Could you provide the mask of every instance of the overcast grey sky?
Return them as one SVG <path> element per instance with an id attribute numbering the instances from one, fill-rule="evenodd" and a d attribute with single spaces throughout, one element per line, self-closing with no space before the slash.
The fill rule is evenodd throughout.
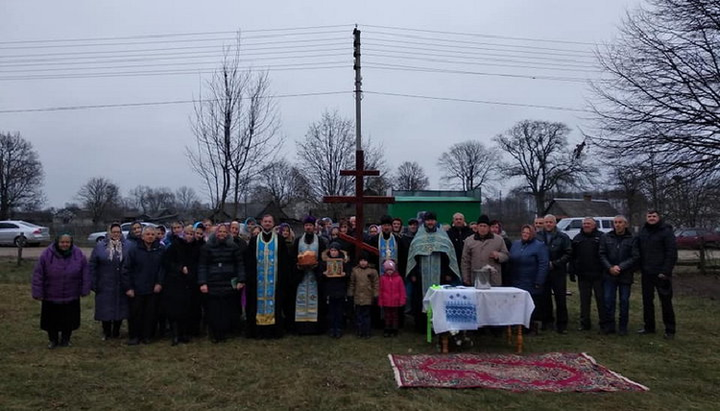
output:
<path id="1" fill-rule="evenodd" d="M 324 109 L 337 110 L 345 117 L 354 118 L 352 55 L 352 28 L 357 23 L 363 35 L 363 89 L 363 135 L 383 144 L 389 165 L 394 169 L 404 160 L 417 160 L 430 176 L 431 188 L 441 188 L 437 157 L 452 144 L 474 138 L 489 144 L 492 138 L 524 118 L 565 122 L 575 131 L 584 124 L 583 113 L 529 107 L 414 98 L 369 93 L 378 92 L 467 100 L 584 109 L 587 85 L 578 79 L 596 78 L 592 55 L 593 45 L 613 39 L 626 10 L 639 2 L 631 0 L 577 1 L 542 0 L 466 1 L 366 1 L 354 3 L 335 1 L 106 1 L 0 1 L 0 131 L 19 131 L 38 151 L 46 173 L 45 186 L 49 206 L 62 207 L 90 177 L 103 176 L 117 183 L 124 194 L 139 184 L 175 188 L 186 184 L 201 192 L 202 184 L 189 168 L 183 147 L 193 144 L 189 123 L 192 104 L 178 104 L 36 112 L 7 112 L 22 109 L 191 100 L 197 96 L 204 70 L 217 66 L 221 45 L 231 43 L 232 31 L 242 29 L 246 62 L 259 69 L 271 65 L 272 92 L 279 95 L 348 91 L 344 94 L 278 98 L 286 157 L 295 161 L 295 140 L 303 137 L 310 123 L 319 119 Z M 201 34 L 166 37 L 122 37 L 189 33 Z M 152 72 L 150 76 L 137 75 L 137 71 Z M 26 42 L 63 39 L 76 41 Z M 165 60 L 148 60 L 162 56 L 173 57 Z M 292 28 L 301 30 L 259 31 Z M 181 69 L 185 74 L 167 74 Z M 117 76 L 118 71 L 134 74 Z"/>

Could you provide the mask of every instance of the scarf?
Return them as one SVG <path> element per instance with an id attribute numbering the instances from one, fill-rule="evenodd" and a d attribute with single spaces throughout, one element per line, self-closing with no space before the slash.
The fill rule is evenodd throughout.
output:
<path id="1" fill-rule="evenodd" d="M 120 239 L 116 240 L 110 239 L 107 244 L 107 248 L 108 258 L 111 261 L 117 258 L 122 262 L 123 256 L 123 244 Z"/>

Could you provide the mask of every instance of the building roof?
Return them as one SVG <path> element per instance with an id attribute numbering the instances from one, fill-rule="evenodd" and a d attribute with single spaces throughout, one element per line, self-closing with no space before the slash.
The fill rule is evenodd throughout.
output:
<path id="1" fill-rule="evenodd" d="M 543 214 L 552 214 L 559 218 L 572 217 L 584 217 L 589 216 L 593 217 L 604 216 L 611 217 L 617 215 L 618 211 L 610 204 L 608 200 L 596 199 L 592 199 L 589 195 L 584 198 L 557 198 L 553 199 L 545 210 Z"/>

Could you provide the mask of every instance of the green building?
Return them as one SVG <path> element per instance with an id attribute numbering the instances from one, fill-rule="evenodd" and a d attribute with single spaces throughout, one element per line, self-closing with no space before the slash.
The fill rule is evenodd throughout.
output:
<path id="1" fill-rule="evenodd" d="M 402 219 L 406 224 L 409 218 L 418 218 L 422 212 L 433 211 L 437 214 L 439 223 L 451 225 L 453 214 L 458 212 L 463 213 L 467 222 L 476 221 L 482 212 L 481 199 L 481 192 L 479 188 L 474 190 L 466 191 L 425 190 L 415 191 L 392 190 L 392 194 L 395 198 L 395 203 L 388 205 L 388 214 Z"/>

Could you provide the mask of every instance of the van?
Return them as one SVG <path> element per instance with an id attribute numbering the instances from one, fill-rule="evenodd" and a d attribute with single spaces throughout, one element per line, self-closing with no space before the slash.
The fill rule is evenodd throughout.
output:
<path id="1" fill-rule="evenodd" d="M 585 217 L 569 218 L 564 218 L 557 223 L 557 230 L 563 232 L 569 236 L 571 240 L 582 231 L 582 222 Z M 606 233 L 612 231 L 614 227 L 613 225 L 614 217 L 592 217 L 596 222 L 599 231 Z"/>

